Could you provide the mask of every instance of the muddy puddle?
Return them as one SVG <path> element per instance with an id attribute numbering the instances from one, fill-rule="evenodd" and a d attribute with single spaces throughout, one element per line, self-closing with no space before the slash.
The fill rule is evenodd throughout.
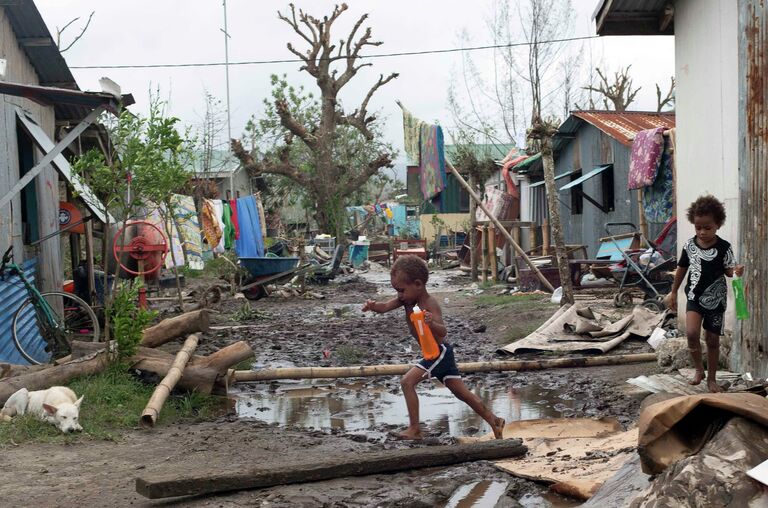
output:
<path id="1" fill-rule="evenodd" d="M 283 425 L 346 432 L 376 433 L 407 425 L 408 417 L 404 399 L 396 382 L 385 385 L 370 383 L 284 383 L 243 385 L 235 395 L 238 416 Z M 476 386 L 471 388 L 494 412 L 509 421 L 564 416 L 583 408 L 583 401 L 565 398 L 561 391 L 547 389 L 534 385 L 518 387 L 499 384 L 491 386 Z M 466 405 L 454 397 L 448 389 L 435 381 L 422 383 L 419 387 L 420 418 L 426 425 L 429 433 L 457 437 L 489 432 L 487 424 Z"/>

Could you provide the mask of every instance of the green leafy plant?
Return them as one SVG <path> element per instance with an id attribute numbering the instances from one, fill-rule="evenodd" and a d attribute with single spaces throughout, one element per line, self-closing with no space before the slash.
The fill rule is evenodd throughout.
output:
<path id="1" fill-rule="evenodd" d="M 240 322 L 253 320 L 258 315 L 251 306 L 247 299 L 235 312 L 233 315 L 233 320 Z"/>
<path id="2" fill-rule="evenodd" d="M 113 327 L 112 334 L 117 344 L 117 357 L 118 361 L 122 360 L 134 355 L 143 336 L 143 331 L 155 316 L 157 312 L 141 309 L 138 305 L 138 295 L 141 284 L 135 284 L 123 283 L 117 288 L 110 311 L 111 315 L 111 322 Z"/>

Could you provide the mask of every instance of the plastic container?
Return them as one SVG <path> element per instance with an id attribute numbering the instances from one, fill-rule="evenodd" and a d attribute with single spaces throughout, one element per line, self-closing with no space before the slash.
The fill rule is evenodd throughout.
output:
<path id="1" fill-rule="evenodd" d="M 352 243 L 349 248 L 349 256 L 351 265 L 356 268 L 360 266 L 368 260 L 368 257 L 370 242 L 366 240 L 357 240 Z"/>
<path id="2" fill-rule="evenodd" d="M 415 305 L 411 314 L 410 319 L 413 324 L 418 336 L 419 343 L 421 347 L 424 359 L 429 360 L 436 360 L 440 355 L 440 349 L 432 333 L 430 327 L 424 322 L 424 313 L 417 304 Z"/>
<path id="3" fill-rule="evenodd" d="M 736 314 L 737 320 L 744 320 L 749 319 L 749 313 L 745 296 L 743 279 L 739 277 L 733 277 L 732 284 L 735 298 Z"/>

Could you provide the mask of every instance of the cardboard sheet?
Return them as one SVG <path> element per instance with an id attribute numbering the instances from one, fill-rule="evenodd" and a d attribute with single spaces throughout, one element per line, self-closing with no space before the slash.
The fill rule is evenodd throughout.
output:
<path id="1" fill-rule="evenodd" d="M 537 481 L 552 483 L 551 489 L 563 494 L 581 499 L 587 499 L 598 490 L 605 481 L 613 476 L 634 453 L 637 437 L 637 429 L 623 431 L 616 419 L 608 418 L 597 420 L 583 418 L 579 419 L 543 419 L 512 422 L 506 425 L 504 431 L 504 438 L 520 437 L 529 449 L 527 456 L 518 459 L 498 461 L 493 463 L 499 468 L 516 476 Z M 460 443 L 492 439 L 492 434 L 478 438 L 463 438 Z"/>

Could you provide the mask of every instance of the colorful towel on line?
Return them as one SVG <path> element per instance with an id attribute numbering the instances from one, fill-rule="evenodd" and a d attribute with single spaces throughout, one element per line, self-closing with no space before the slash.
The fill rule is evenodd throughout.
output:
<path id="1" fill-rule="evenodd" d="M 404 147 L 407 159 L 407 165 L 414 166 L 418 166 L 420 162 L 420 149 L 419 142 L 421 125 L 424 125 L 424 122 L 415 117 L 406 109 L 401 106 L 403 113 Z"/>
<path id="2" fill-rule="evenodd" d="M 235 240 L 239 239 L 240 234 L 239 229 L 236 200 L 230 200 L 229 202 L 231 213 L 231 218 L 235 233 Z"/>
<path id="3" fill-rule="evenodd" d="M 422 194 L 424 198 L 428 200 L 442 192 L 446 184 L 446 170 L 445 163 L 443 133 L 441 127 L 436 125 L 429 125 L 423 124 L 420 130 L 420 181 Z"/>
<path id="4" fill-rule="evenodd" d="M 628 190 L 638 189 L 652 185 L 654 183 L 661 160 L 664 144 L 663 127 L 638 132 L 632 144 L 630 166 L 628 180 Z"/>
<path id="5" fill-rule="evenodd" d="M 240 230 L 240 237 L 235 243 L 235 247 L 238 257 L 243 258 L 264 257 L 265 253 L 263 236 L 262 236 L 258 205 L 254 196 L 248 196 L 237 200 L 237 212 Z"/>
<path id="6" fill-rule="evenodd" d="M 216 218 L 216 212 L 214 204 L 212 200 L 206 199 L 203 202 L 201 215 L 202 219 L 202 227 L 204 236 L 208 244 L 210 249 L 216 248 L 222 238 L 223 232 L 219 225 L 219 222 Z"/>
<path id="7" fill-rule="evenodd" d="M 213 246 L 213 252 L 215 253 L 222 254 L 226 252 L 225 245 L 225 241 L 226 229 L 223 218 L 223 213 L 224 213 L 222 200 L 218 199 L 214 199 L 216 200 L 211 200 L 214 208 L 215 213 L 214 216 L 218 223 L 219 228 L 222 233 L 220 237 L 218 245 Z"/>
<path id="8" fill-rule="evenodd" d="M 225 200 L 223 203 L 223 219 L 224 227 L 224 245 L 226 250 L 229 250 L 233 247 L 235 239 L 235 231 L 233 223 L 231 217 L 232 217 L 232 213 L 229 202 Z"/>
<path id="9" fill-rule="evenodd" d="M 643 194 L 643 205 L 646 218 L 649 223 L 665 224 L 674 214 L 673 205 L 674 207 L 673 154 L 673 144 L 670 138 L 665 144 L 659 171 L 653 184 L 645 188 Z"/>
<path id="10" fill-rule="evenodd" d="M 174 220 L 178 228 L 186 263 L 189 268 L 195 270 L 204 270 L 204 262 L 202 256 L 202 248 L 201 231 L 195 205 L 194 200 L 191 196 L 179 195 L 174 195 L 172 198 L 173 212 Z"/>

